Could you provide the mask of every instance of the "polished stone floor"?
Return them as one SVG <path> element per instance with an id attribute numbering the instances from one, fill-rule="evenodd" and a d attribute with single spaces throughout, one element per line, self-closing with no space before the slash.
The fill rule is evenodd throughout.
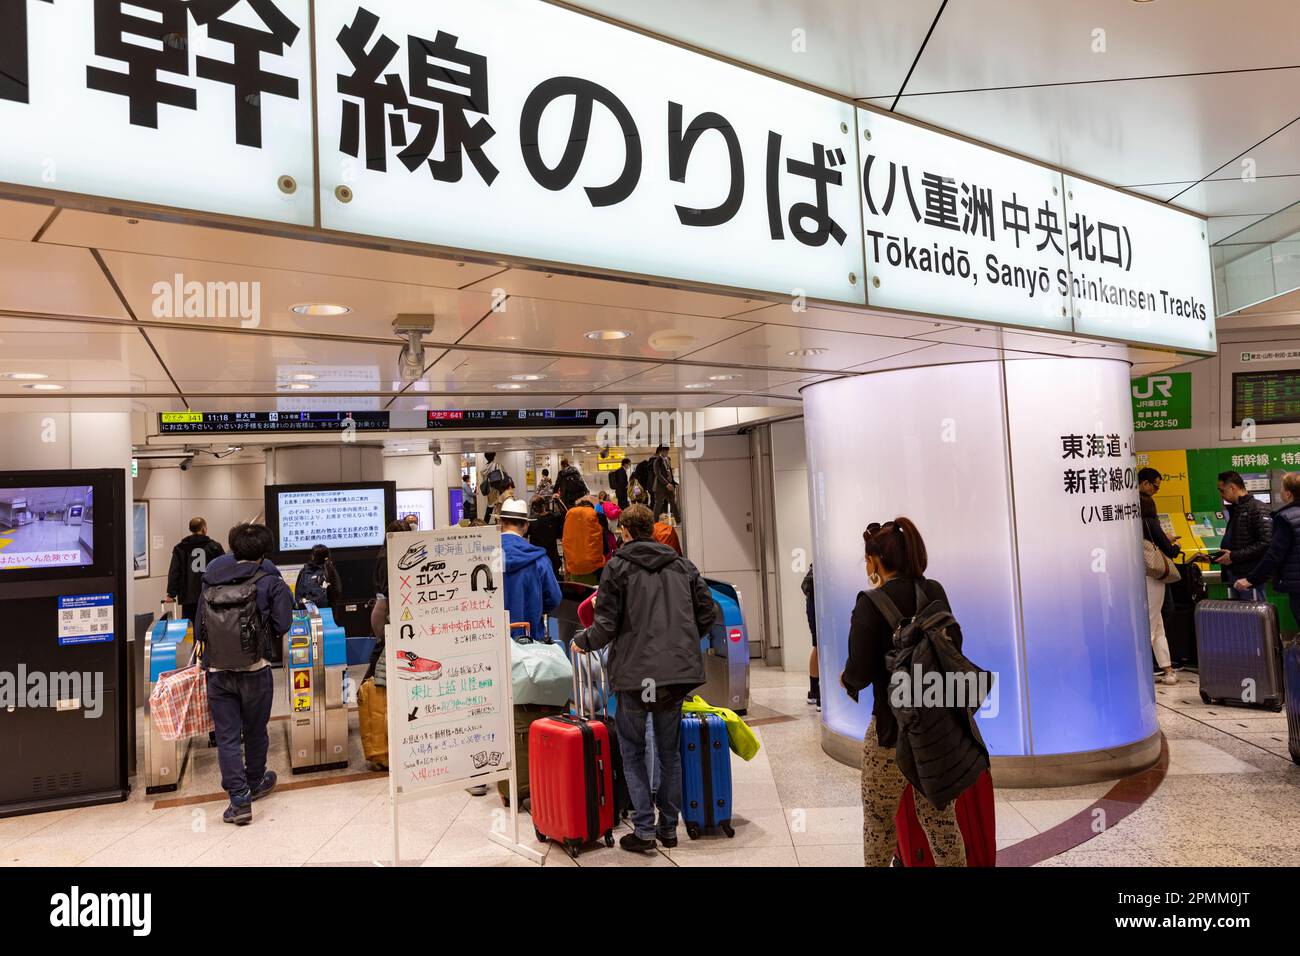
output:
<path id="1" fill-rule="evenodd" d="M 386 778 L 363 773 L 354 715 L 353 754 L 350 770 L 293 778 L 286 774 L 283 721 L 273 722 L 272 762 L 284 781 L 308 785 L 278 792 L 255 805 L 255 824 L 239 830 L 224 824 L 214 751 L 196 747 L 179 793 L 146 797 L 138 780 L 126 803 L 0 820 L 0 865 L 373 865 L 390 861 L 391 839 Z M 1081 845 L 1044 861 L 1046 865 L 1296 865 L 1300 858 L 1300 773 L 1287 754 L 1285 717 L 1268 712 L 1205 706 L 1198 698 L 1194 675 L 1187 674 L 1177 687 L 1158 686 L 1160 721 L 1169 743 L 1168 775 L 1142 807 Z M 682 839 L 677 849 L 642 856 L 602 847 L 583 851 L 576 866 L 860 866 L 862 861 L 859 772 L 831 761 L 819 750 L 817 713 L 805 703 L 806 678 L 774 669 L 754 668 L 751 716 L 764 747 L 751 763 L 734 759 L 736 835 Z M 458 792 L 402 807 L 401 840 L 404 866 L 533 865 L 489 840 L 487 834 L 507 819 L 494 792 L 482 798 Z M 1050 829 L 1085 811 L 1110 788 L 1105 783 L 1071 788 L 996 791 L 997 836 L 1000 849 Z M 544 865 L 575 866 L 561 849 L 550 848 Z M 534 847 L 527 818 L 522 817 L 523 836 Z"/>

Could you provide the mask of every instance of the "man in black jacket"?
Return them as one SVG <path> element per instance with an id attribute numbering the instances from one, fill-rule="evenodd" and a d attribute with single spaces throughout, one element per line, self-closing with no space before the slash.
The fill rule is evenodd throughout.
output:
<path id="1" fill-rule="evenodd" d="M 619 469 L 611 473 L 609 479 L 610 488 L 615 494 L 619 508 L 625 511 L 630 505 L 628 493 L 630 471 L 632 462 L 629 458 L 623 457 Z"/>
<path id="2" fill-rule="evenodd" d="M 180 601 L 182 618 L 194 624 L 197 605 L 202 589 L 202 577 L 209 563 L 225 553 L 221 545 L 209 537 L 206 519 L 195 516 L 189 523 L 190 534 L 173 548 L 167 582 L 167 603 Z"/>
<path id="3" fill-rule="evenodd" d="M 1242 476 L 1234 471 L 1225 471 L 1218 476 L 1218 488 L 1223 500 L 1229 504 L 1228 522 L 1221 544 L 1222 550 L 1215 562 L 1222 566 L 1222 578 L 1231 600 L 1266 601 L 1266 582 L 1258 579 L 1255 572 L 1257 566 L 1268 551 L 1272 535 L 1272 517 L 1266 506 L 1246 490 Z M 1248 579 L 1257 585 L 1253 588 L 1242 590 L 1233 586 L 1237 579 Z"/>
<path id="4" fill-rule="evenodd" d="M 592 626 L 575 634 L 574 643 L 582 651 L 596 651 L 609 644 L 610 690 L 618 693 L 616 727 L 632 809 L 634 832 L 624 836 L 619 843 L 626 851 L 653 851 L 656 837 L 666 847 L 677 846 L 676 830 L 682 801 L 682 773 L 679 744 L 682 699 L 706 681 L 701 636 L 710 632 L 715 620 L 715 601 L 696 567 L 669 547 L 653 540 L 654 517 L 646 507 L 632 504 L 620 517 L 620 532 L 627 543 L 615 552 L 603 572 Z M 661 779 L 653 798 L 646 764 L 647 713 L 651 720 Z"/>
<path id="5" fill-rule="evenodd" d="M 653 489 L 654 513 L 656 517 L 669 513 L 681 523 L 681 512 L 677 492 L 677 484 L 667 446 L 662 445 L 657 448 L 655 456 L 651 459 L 653 467 L 652 475 Z"/>
<path id="6" fill-rule="evenodd" d="M 573 508 L 577 501 L 588 494 L 589 490 L 578 468 L 567 459 L 562 459 L 560 463 L 560 470 L 555 481 L 555 491 L 567 509 Z"/>

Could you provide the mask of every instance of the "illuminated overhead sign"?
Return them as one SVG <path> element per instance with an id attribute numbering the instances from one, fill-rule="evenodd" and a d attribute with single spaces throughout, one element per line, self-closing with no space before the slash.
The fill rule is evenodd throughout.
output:
<path id="1" fill-rule="evenodd" d="M 159 435 L 262 432 L 267 433 L 335 432 L 352 431 L 385 431 L 390 429 L 390 415 L 386 412 L 350 412 L 283 411 L 279 412 L 203 412 L 159 413 Z"/>
<path id="2" fill-rule="evenodd" d="M 432 410 L 427 413 L 427 428 L 437 430 L 520 429 L 553 429 L 600 428 L 600 416 L 612 416 L 617 420 L 618 410 L 560 409 L 464 410 Z"/>
<path id="3" fill-rule="evenodd" d="M 15 0 L 0 3 L 0 181 L 512 258 L 675 282 L 963 319 L 1214 353 L 1213 274 L 1204 219 L 643 35 L 561 6 L 534 0 L 416 3 L 405 0 L 233 0 L 70 3 Z M 287 408 L 314 408 L 319 398 L 286 397 Z"/>

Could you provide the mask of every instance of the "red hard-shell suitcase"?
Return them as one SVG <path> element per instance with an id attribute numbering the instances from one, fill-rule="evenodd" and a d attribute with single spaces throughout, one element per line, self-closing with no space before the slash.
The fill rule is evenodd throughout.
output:
<path id="1" fill-rule="evenodd" d="M 974 784 L 957 798 L 955 812 L 966 850 L 968 867 L 991 867 L 996 865 L 996 832 L 994 796 L 990 774 L 985 770 Z M 935 863 L 927 839 L 916 815 L 913 787 L 909 784 L 904 789 L 896 816 L 896 825 L 898 840 L 898 858 L 904 867 L 934 867 Z"/>
<path id="2" fill-rule="evenodd" d="M 616 743 L 608 720 L 584 714 L 583 674 L 590 681 L 590 666 L 585 655 L 574 647 L 571 654 L 574 662 L 574 698 L 578 714 L 543 718 L 535 721 L 529 730 L 529 769 L 531 812 L 538 841 L 554 840 L 563 844 L 572 857 L 576 857 L 581 847 L 599 840 L 603 836 L 606 846 L 613 846 L 616 800 L 614 776 Z"/>

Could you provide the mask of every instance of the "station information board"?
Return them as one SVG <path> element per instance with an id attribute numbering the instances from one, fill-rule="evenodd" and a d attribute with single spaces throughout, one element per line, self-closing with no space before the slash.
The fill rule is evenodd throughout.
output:
<path id="1" fill-rule="evenodd" d="M 1233 374 L 1233 425 L 1238 425 L 1248 419 L 1259 425 L 1300 423 L 1300 370 L 1280 370 L 1263 372 L 1241 372 Z"/>
<path id="2" fill-rule="evenodd" d="M 159 413 L 159 435 L 264 432 L 270 433 L 337 432 L 349 429 L 356 431 L 385 431 L 390 429 L 390 416 L 388 412 L 364 412 L 275 411 L 271 412 L 199 412 Z"/>
<path id="3" fill-rule="evenodd" d="M 435 430 L 451 430 L 543 428 L 599 428 L 601 415 L 612 415 L 617 422 L 618 410 L 582 409 L 555 409 L 467 410 L 430 410 L 427 416 L 427 428 Z"/>

